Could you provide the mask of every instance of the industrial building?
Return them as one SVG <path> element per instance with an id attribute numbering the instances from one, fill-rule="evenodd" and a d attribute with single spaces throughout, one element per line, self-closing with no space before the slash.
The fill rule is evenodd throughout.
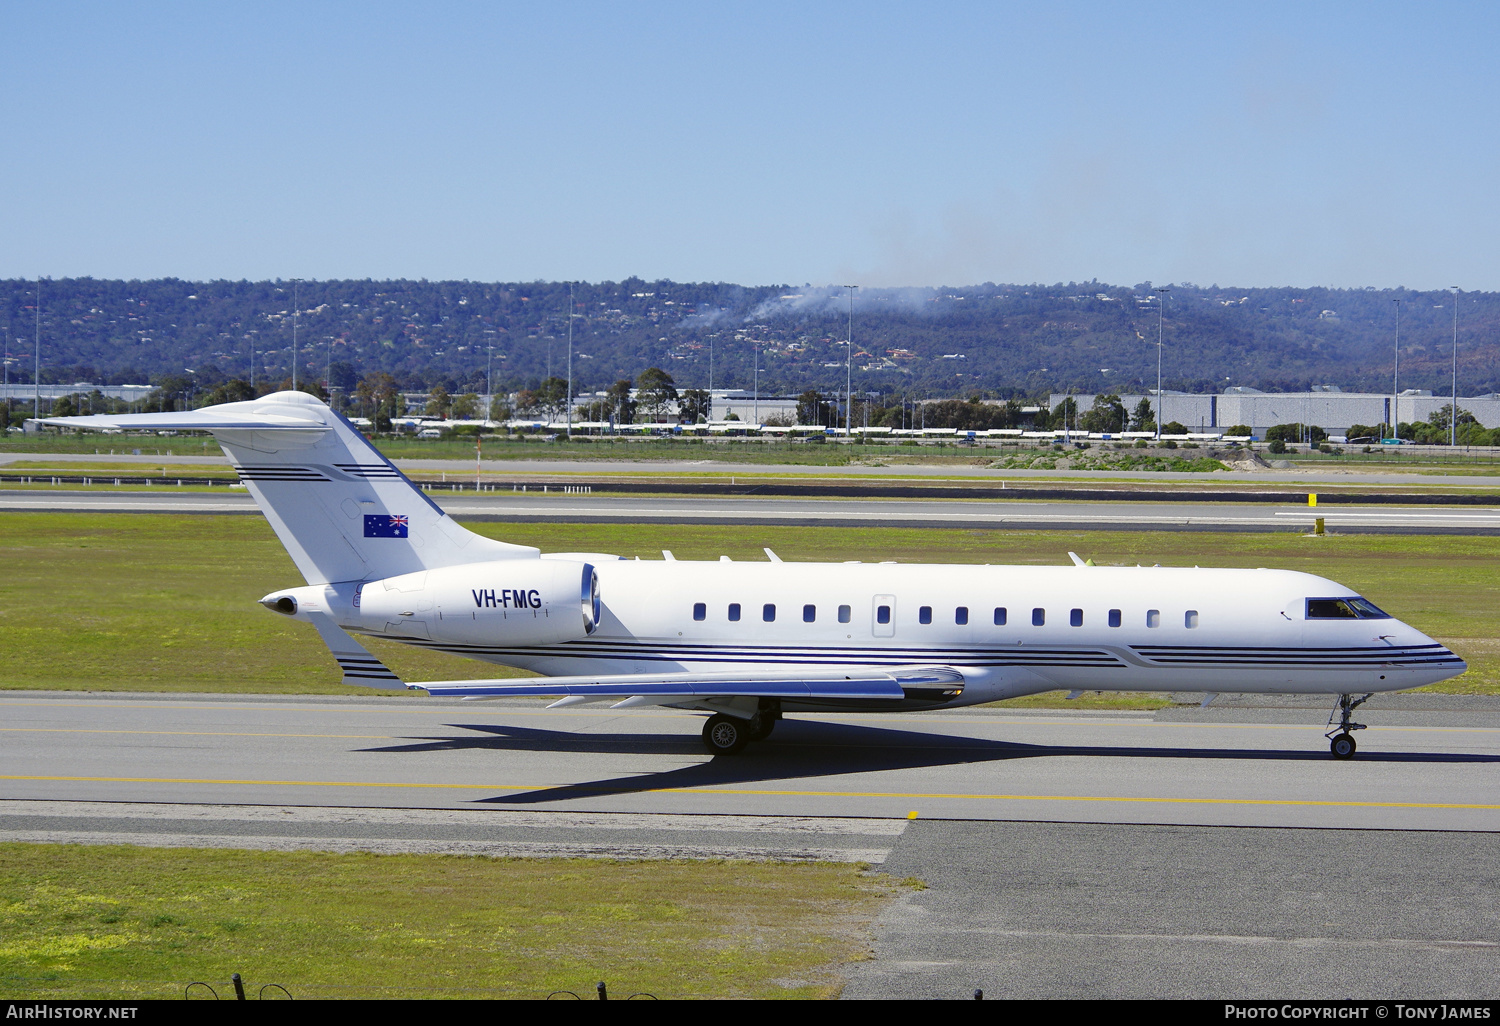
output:
<path id="1" fill-rule="evenodd" d="M 1387 423 L 1423 422 L 1450 403 L 1452 398 L 1425 390 L 1406 390 L 1394 397 L 1390 394 L 1347 392 L 1328 384 L 1307 392 L 1264 392 L 1244 386 L 1231 387 L 1218 394 L 1193 394 L 1163 389 L 1160 398 L 1160 423 L 1179 422 L 1193 432 L 1221 431 L 1236 425 L 1248 425 L 1256 437 L 1263 437 L 1267 429 L 1278 424 L 1299 423 L 1321 427 L 1331 435 L 1343 435 L 1354 423 L 1371 426 Z M 1500 394 L 1458 397 L 1459 409 L 1471 412 L 1484 428 L 1500 427 Z M 1081 414 L 1092 408 L 1096 394 L 1054 393 L 1049 397 L 1052 409 L 1071 397 Z M 1155 412 L 1159 401 L 1154 389 L 1144 393 L 1118 394 L 1126 409 L 1132 412 L 1144 397 Z M 1393 402 L 1396 416 L 1392 422 Z"/>

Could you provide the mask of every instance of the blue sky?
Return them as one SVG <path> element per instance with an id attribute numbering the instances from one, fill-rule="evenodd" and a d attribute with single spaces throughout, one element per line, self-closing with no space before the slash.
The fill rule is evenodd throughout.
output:
<path id="1" fill-rule="evenodd" d="M 205 278 L 652 279 L 917 285 L 1085 280 L 1486 289 L 1500 288 L 1500 63 L 1500 6 L 1492 3 L 836 3 L 130 4 L 9 1 L 1 66 L 0 275 Z"/>

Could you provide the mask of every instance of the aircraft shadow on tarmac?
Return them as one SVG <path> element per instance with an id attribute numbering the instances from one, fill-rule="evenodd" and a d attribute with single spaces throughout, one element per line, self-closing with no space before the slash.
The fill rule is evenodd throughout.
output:
<path id="1" fill-rule="evenodd" d="M 672 735 L 577 733 L 507 725 L 447 724 L 455 729 L 473 731 L 472 735 L 413 739 L 413 743 L 360 750 L 371 753 L 410 754 L 479 749 L 514 752 L 537 751 L 579 754 L 617 754 L 698 755 L 705 761 L 673 769 L 551 787 L 477 800 L 488 804 L 534 804 L 667 789 L 760 784 L 764 782 L 1063 756 L 1092 757 L 1276 761 L 1328 763 L 1331 757 L 1321 747 L 1310 750 L 1043 745 L 930 734 L 868 725 L 786 720 L 778 724 L 774 738 L 751 745 L 738 755 L 707 758 L 697 738 Z M 1455 764 L 1500 763 L 1500 755 L 1457 753 L 1388 752 L 1361 750 L 1355 762 Z"/>

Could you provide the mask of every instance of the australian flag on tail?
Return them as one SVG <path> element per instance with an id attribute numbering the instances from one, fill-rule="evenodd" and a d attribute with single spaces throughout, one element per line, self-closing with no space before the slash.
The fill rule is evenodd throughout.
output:
<path id="1" fill-rule="evenodd" d="M 364 515 L 364 538 L 408 538 L 408 517 L 404 515 Z"/>

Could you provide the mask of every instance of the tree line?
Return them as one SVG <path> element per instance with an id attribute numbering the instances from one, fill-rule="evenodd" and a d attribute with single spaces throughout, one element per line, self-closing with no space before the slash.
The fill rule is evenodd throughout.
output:
<path id="1" fill-rule="evenodd" d="M 387 372 L 405 392 L 442 387 L 451 395 L 542 390 L 549 379 L 567 377 L 569 326 L 573 337 L 572 377 L 585 391 L 601 391 L 650 367 L 665 369 L 681 388 L 747 388 L 779 393 L 840 393 L 848 366 L 860 392 L 876 392 L 885 406 L 940 397 L 1036 398 L 1048 391 L 1125 392 L 1154 385 L 1159 336 L 1166 387 L 1199 392 L 1238 383 L 1277 392 L 1324 382 L 1382 392 L 1391 386 L 1396 318 L 1400 318 L 1402 387 L 1438 387 L 1447 380 L 1454 342 L 1454 294 L 1400 289 L 1249 288 L 1173 285 L 1163 308 L 1150 282 L 1125 287 L 1096 282 L 858 290 L 851 329 L 843 291 L 804 286 L 651 281 L 510 283 L 401 281 L 131 281 L 78 279 L 0 281 L 0 313 L 11 381 L 30 381 L 39 301 L 43 382 L 157 383 L 190 367 L 200 376 L 244 379 L 256 388 L 297 375 L 345 391 L 369 373 Z M 1470 292 L 1459 297 L 1458 350 L 1461 377 L 1471 395 L 1500 389 L 1500 294 Z M 341 364 L 354 380 L 337 381 Z"/>

